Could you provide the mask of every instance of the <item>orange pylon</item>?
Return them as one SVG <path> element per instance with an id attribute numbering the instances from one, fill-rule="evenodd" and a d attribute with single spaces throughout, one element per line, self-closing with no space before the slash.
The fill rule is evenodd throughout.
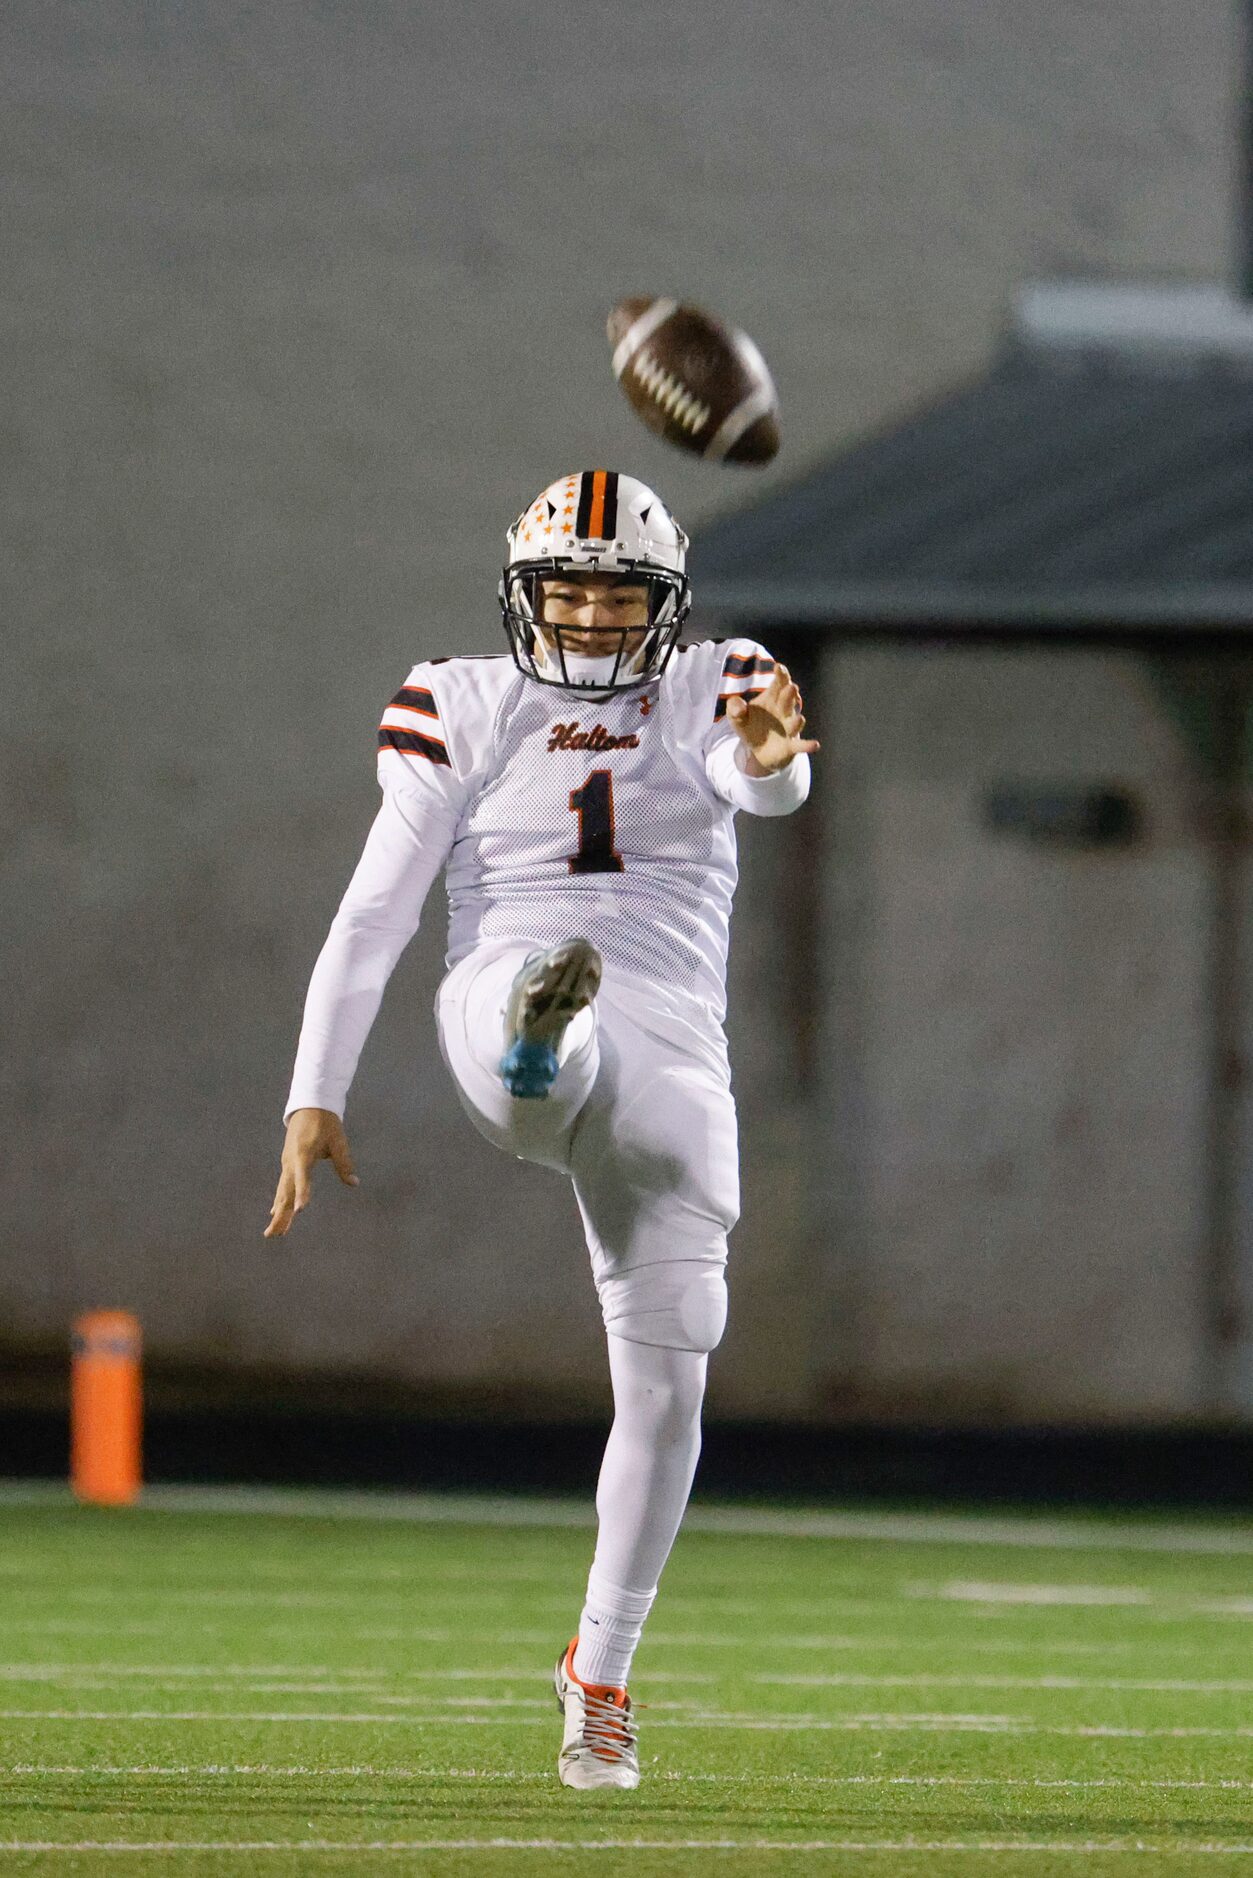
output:
<path id="1" fill-rule="evenodd" d="M 121 1310 L 97 1310 L 78 1317 L 72 1331 L 71 1418 L 71 1483 L 74 1493 L 83 1501 L 113 1505 L 129 1504 L 137 1498 L 141 1485 L 142 1390 L 141 1381 L 141 1328 L 136 1316 Z"/>

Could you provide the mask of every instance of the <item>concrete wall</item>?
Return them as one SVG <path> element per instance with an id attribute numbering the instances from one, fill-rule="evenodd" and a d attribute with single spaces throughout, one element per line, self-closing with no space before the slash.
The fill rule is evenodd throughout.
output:
<path id="1" fill-rule="evenodd" d="M 283 1095 L 306 974 L 373 809 L 372 742 L 378 708 L 415 656 L 498 644 L 492 592 L 503 528 L 529 494 L 565 467 L 608 459 L 658 482 L 689 525 L 768 484 L 683 462 L 640 429 L 608 378 L 604 310 L 625 291 L 677 290 L 724 309 L 757 333 L 777 370 L 786 416 L 782 477 L 979 366 L 1022 274 L 1076 271 L 1219 272 L 1227 259 L 1231 21 L 1226 0 L 1158 0 L 848 4 L 586 6 L 542 14 L 487 0 L 456 8 L 363 1 L 218 7 L 17 0 L 0 10 L 5 196 L 4 492 L 3 903 L 5 1234 L 0 1247 L 0 1328 L 13 1343 L 60 1338 L 74 1308 L 101 1300 L 135 1304 L 160 1352 L 211 1361 L 359 1368 L 453 1391 L 487 1386 L 579 1406 L 602 1391 L 598 1325 L 569 1197 L 543 1175 L 503 1165 L 467 1130 L 444 1083 L 427 1014 L 441 953 L 438 907 L 399 973 L 349 1111 L 365 1184 L 353 1197 L 327 1188 L 286 1246 L 262 1246 Z M 740 997 L 732 1035 L 749 1133 L 738 1312 L 718 1369 L 719 1404 L 744 1413 L 822 1404 L 828 1357 L 795 1358 L 805 1285 L 816 1261 L 796 1092 L 757 1012 Z M 878 1354 L 898 1333 L 888 1218 L 870 1208 L 856 1319 L 876 1389 L 915 1388 L 929 1331 L 918 1317 L 896 1370 Z M 768 831 L 752 830 L 736 984 L 768 968 L 779 903 Z M 960 844 L 954 801 L 905 776 L 903 827 Z M 909 854 L 876 848 L 883 896 L 907 900 Z M 968 1198 L 958 1195 L 935 1243 L 965 1257 Z M 1152 890 L 1190 917 L 1186 869 Z M 1001 1364 L 990 1322 L 965 1366 Z M 900 1065 L 889 1050 L 876 1100 L 891 1107 Z M 911 989 L 902 964 L 867 1022 Z M 1174 1355 L 1166 1395 L 1185 1401 L 1187 1358 Z M 1045 1366 L 1024 1396 L 983 1392 L 991 1403 L 1048 1397 Z M 925 1218 L 913 1214 L 907 1257 L 921 1259 Z M 1087 1382 L 1060 1388 L 1063 1405 L 1091 1404 Z M 954 913 L 948 943 L 965 946 L 970 922 Z M 1144 1401 L 1120 1375 L 1107 1399 Z"/>

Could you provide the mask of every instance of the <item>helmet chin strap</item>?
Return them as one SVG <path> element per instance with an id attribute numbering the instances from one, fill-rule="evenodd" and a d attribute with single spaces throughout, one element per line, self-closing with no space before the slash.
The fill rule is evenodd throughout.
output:
<path id="1" fill-rule="evenodd" d="M 638 671 L 646 642 L 618 664 L 616 654 L 605 656 L 591 656 L 567 650 L 564 654 L 564 677 L 581 684 L 601 685 L 612 690 L 615 674 L 620 679 Z M 542 634 L 537 632 L 535 642 L 537 663 L 559 680 L 563 677 L 562 660 L 555 646 L 551 648 Z"/>
<path id="2" fill-rule="evenodd" d="M 594 657 L 567 652 L 565 656 L 565 667 L 569 677 L 581 682 L 593 682 L 608 685 L 613 679 L 616 661 L 615 656 Z M 637 662 L 637 657 L 633 656 L 618 665 L 618 676 L 631 673 Z"/>

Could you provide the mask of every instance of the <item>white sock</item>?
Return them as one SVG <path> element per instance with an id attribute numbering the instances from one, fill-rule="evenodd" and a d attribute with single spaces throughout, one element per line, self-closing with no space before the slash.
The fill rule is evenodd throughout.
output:
<path id="1" fill-rule="evenodd" d="M 574 1659 L 575 1673 L 582 1681 L 599 1685 L 625 1686 L 632 1658 L 656 1592 L 635 1592 L 599 1579 L 594 1566 L 578 1628 L 579 1640 Z"/>
<path id="2" fill-rule="evenodd" d="M 582 1681 L 623 1687 L 665 1564 L 685 1509 L 700 1449 L 700 1414 L 707 1364 L 706 1354 L 628 1342 L 611 1334 L 608 1341 L 616 1413 L 602 1464 L 597 1492 L 598 1536 L 573 1666 Z"/>

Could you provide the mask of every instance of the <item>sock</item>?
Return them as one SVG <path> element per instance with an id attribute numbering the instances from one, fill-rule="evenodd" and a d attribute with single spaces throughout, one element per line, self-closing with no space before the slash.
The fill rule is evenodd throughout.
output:
<path id="1" fill-rule="evenodd" d="M 657 1591 L 635 1592 L 598 1579 L 594 1566 L 589 1578 L 587 1598 L 579 1620 L 578 1641 L 574 1659 L 575 1673 L 583 1682 L 625 1688 L 633 1655 L 641 1636 L 643 1626 Z"/>
<path id="2" fill-rule="evenodd" d="M 623 1687 L 666 1561 L 684 1512 L 700 1449 L 700 1413 L 707 1363 L 706 1354 L 628 1342 L 611 1334 L 608 1340 L 616 1415 L 606 1448 L 597 1490 L 598 1536 L 574 1660 L 574 1672 L 582 1681 Z"/>

